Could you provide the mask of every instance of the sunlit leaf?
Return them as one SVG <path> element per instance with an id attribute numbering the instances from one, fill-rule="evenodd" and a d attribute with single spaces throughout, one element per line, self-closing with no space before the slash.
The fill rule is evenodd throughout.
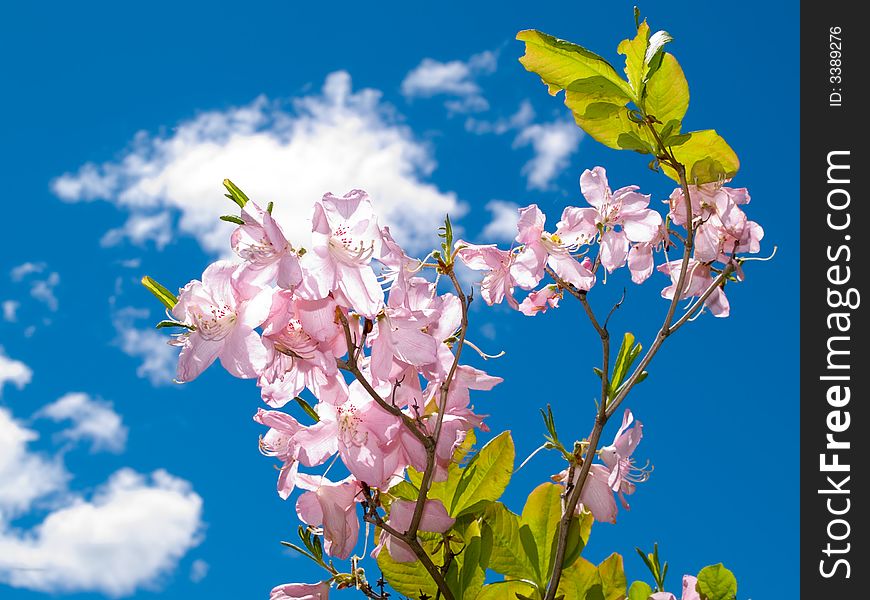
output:
<path id="1" fill-rule="evenodd" d="M 647 81 L 642 102 L 642 107 L 645 113 L 653 116 L 662 123 L 667 123 L 672 120 L 681 122 L 688 108 L 690 98 L 688 84 L 681 67 L 675 57 L 668 53 L 662 53 L 659 66 Z M 679 133 L 678 127 L 675 133 Z"/>
<path id="2" fill-rule="evenodd" d="M 394 562 L 385 546 L 380 552 L 377 558 L 377 564 L 388 584 L 398 592 L 411 598 L 417 598 L 422 594 L 426 594 L 433 599 L 438 591 L 435 583 L 420 561 L 402 563 Z"/>
<path id="3" fill-rule="evenodd" d="M 672 149 L 677 160 L 686 167 L 688 184 L 700 184 L 719 181 L 723 179 L 730 179 L 738 172 L 740 164 L 737 155 L 725 141 L 715 130 L 692 131 L 690 138 L 680 145 Z M 662 164 L 665 173 L 679 183 L 679 177 L 675 170 Z"/>
<path id="4" fill-rule="evenodd" d="M 736 598 L 737 590 L 737 582 L 735 577 L 731 571 L 726 568 L 723 564 L 719 564 L 708 566 L 704 568 L 699 572 L 698 577 L 697 589 L 701 596 L 702 600 L 732 600 Z"/>
<path id="5" fill-rule="evenodd" d="M 598 566 L 598 570 L 602 585 L 603 596 L 604 600 L 625 600 L 627 581 L 624 573 L 623 560 L 622 556 L 614 552 Z"/>

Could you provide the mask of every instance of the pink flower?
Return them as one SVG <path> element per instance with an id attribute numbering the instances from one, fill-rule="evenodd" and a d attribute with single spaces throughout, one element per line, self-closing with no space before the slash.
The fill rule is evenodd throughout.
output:
<path id="1" fill-rule="evenodd" d="M 499 304 L 505 297 L 512 308 L 517 309 L 519 305 L 513 294 L 513 289 L 518 285 L 514 265 L 516 254 L 498 249 L 495 244 L 481 245 L 475 245 L 459 240 L 454 246 L 459 249 L 456 256 L 469 268 L 478 271 L 488 271 L 481 283 L 481 296 L 488 305 Z"/>
<path id="2" fill-rule="evenodd" d="M 624 413 L 623 421 L 611 445 L 601 448 L 599 452 L 600 458 L 611 471 L 608 482 L 613 492 L 620 492 L 626 485 L 646 479 L 646 473 L 635 468 L 631 456 L 642 438 L 643 424 L 639 421 L 631 428 L 634 419 L 630 410 L 626 409 Z"/>
<path id="3" fill-rule="evenodd" d="M 353 190 L 341 198 L 328 193 L 316 204 L 313 219 L 313 247 L 301 258 L 305 277 L 300 288 L 309 299 L 321 299 L 332 293 L 364 316 L 374 318 L 383 306 L 383 292 L 370 263 L 381 251 L 382 238 L 369 196 L 363 190 Z"/>
<path id="4" fill-rule="evenodd" d="M 629 251 L 629 242 L 649 242 L 654 239 L 662 223 L 661 214 L 647 208 L 650 197 L 636 192 L 638 186 L 628 186 L 611 193 L 603 167 L 596 167 L 592 170 L 587 170 L 580 176 L 581 192 L 593 208 L 582 208 L 568 207 L 563 211 L 562 219 L 557 225 L 557 234 L 568 247 L 590 244 L 599 236 L 601 264 L 610 272 L 624 265 Z"/>
<path id="5" fill-rule="evenodd" d="M 549 307 L 556 308 L 562 298 L 563 294 L 562 290 L 556 285 L 548 285 L 538 290 L 530 293 L 524 301 L 519 305 L 519 311 L 528 316 L 535 316 L 536 314 L 545 312 Z"/>
<path id="6" fill-rule="evenodd" d="M 323 525 L 324 550 L 331 556 L 344 560 L 350 556 L 357 543 L 359 535 L 359 520 L 355 508 L 360 492 L 360 486 L 352 476 L 338 482 L 333 482 L 323 477 L 300 474 L 298 478 L 298 487 L 309 490 L 300 496 L 296 505 L 297 514 L 302 521 L 311 526 Z"/>
<path id="7" fill-rule="evenodd" d="M 697 578 L 690 575 L 684 575 L 682 583 L 682 591 L 681 600 L 701 600 L 700 594 L 697 590 Z M 675 596 L 669 592 L 658 592 L 651 595 L 649 600 L 676 600 Z"/>
<path id="8" fill-rule="evenodd" d="M 172 310 L 173 317 L 193 327 L 191 331 L 179 337 L 175 343 L 182 346 L 177 371 L 176 379 L 180 382 L 191 382 L 218 358 L 225 369 L 236 377 L 247 378 L 256 377 L 266 362 L 266 350 L 258 334 L 253 330 L 267 318 L 272 295 L 268 289 L 251 297 L 244 297 L 233 284 L 233 275 L 238 265 L 227 261 L 219 261 L 212 264 L 203 272 L 202 281 L 195 280 L 187 284 L 180 292 L 178 302 Z"/>
<path id="9" fill-rule="evenodd" d="M 281 407 L 307 387 L 320 400 L 336 404 L 342 404 L 347 399 L 347 386 L 336 364 L 336 357 L 344 354 L 346 350 L 343 332 L 335 320 L 336 303 L 330 296 L 320 300 L 303 300 L 287 290 L 279 290 L 274 294 L 270 314 L 263 327 L 263 342 L 268 352 L 266 364 L 260 374 L 258 382 L 262 390 L 263 399 L 272 406 Z"/>
<path id="10" fill-rule="evenodd" d="M 683 299 L 701 296 L 715 280 L 711 275 L 711 267 L 694 259 L 689 259 L 687 267 L 687 275 L 683 283 L 683 292 L 679 299 Z M 708 297 L 705 301 L 705 305 L 715 317 L 729 317 L 730 306 L 722 287 L 717 287 Z M 670 276 L 672 284 L 662 290 L 661 297 L 668 299 L 673 299 L 682 268 L 682 260 L 674 260 L 659 266 L 658 270 Z"/>
<path id="11" fill-rule="evenodd" d="M 371 357 L 371 369 L 373 376 L 382 381 L 389 381 L 394 362 L 398 361 L 403 365 L 421 367 L 435 362 L 439 343 L 426 330 L 434 321 L 432 312 L 417 311 L 404 307 L 392 307 L 388 306 L 377 320 L 376 330 L 372 344 Z"/>
<path id="12" fill-rule="evenodd" d="M 245 261 L 236 276 L 243 279 L 250 279 L 268 285 L 277 280 L 277 285 L 291 290 L 302 282 L 302 273 L 299 263 L 299 258 L 277 223 L 269 212 L 262 209 L 253 202 L 249 200 L 241 211 L 241 219 L 245 222 L 232 233 L 231 244 L 234 252 Z"/>
<path id="13" fill-rule="evenodd" d="M 270 600 L 328 600 L 328 596 L 330 587 L 328 582 L 324 581 L 316 584 L 308 584 L 296 583 L 284 584 L 277 586 L 271 590 L 270 596 Z"/>
<path id="14" fill-rule="evenodd" d="M 624 509 L 630 509 L 625 497 L 635 492 L 635 484 L 645 481 L 649 475 L 646 470 L 636 468 L 630 457 L 642 437 L 642 424 L 638 421 L 635 427 L 630 427 L 634 418 L 630 411 L 626 409 L 623 422 L 616 435 L 612 444 L 601 449 L 599 455 L 605 464 L 592 464 L 582 490 L 577 510 L 589 509 L 596 521 L 615 523 L 618 510 L 614 495 L 617 493 Z M 559 481 L 565 483 L 568 471 L 564 470 L 553 478 Z M 575 470 L 575 484 L 579 481 L 580 467 Z"/>
<path id="15" fill-rule="evenodd" d="M 260 438 L 260 450 L 264 455 L 276 457 L 283 462 L 279 475 L 277 488 L 280 497 L 285 500 L 295 488 L 298 471 L 298 458 L 300 447 L 294 440 L 294 436 L 300 431 L 304 429 L 292 416 L 276 411 L 265 411 L 259 408 L 257 413 L 254 417 L 254 421 L 270 428 L 266 434 Z"/>
<path id="16" fill-rule="evenodd" d="M 704 222 L 717 211 L 717 206 L 736 205 L 748 204 L 751 198 L 746 188 L 729 188 L 720 183 L 706 183 L 700 186 L 690 185 L 689 191 L 692 207 L 693 222 Z M 670 218 L 675 225 L 686 226 L 685 196 L 681 187 L 674 189 L 669 198 Z"/>
<path id="17" fill-rule="evenodd" d="M 525 289 L 531 289 L 543 278 L 545 264 L 549 266 L 562 280 L 574 285 L 577 289 L 587 291 L 595 284 L 595 275 L 591 272 L 592 262 L 587 258 L 579 260 L 570 253 L 576 246 L 564 244 L 558 232 L 554 234 L 544 232 L 545 216 L 535 204 L 520 209 L 517 241 L 525 245 L 516 258 L 515 278 L 519 285 Z"/>
<path id="18" fill-rule="evenodd" d="M 426 500 L 419 526 L 420 531 L 443 533 L 453 526 L 455 519 L 451 518 L 440 500 Z M 415 562 L 417 558 L 412 549 L 404 542 L 382 531 L 379 544 L 372 553 L 372 557 L 377 557 L 383 547 L 386 547 L 391 558 L 396 562 Z M 405 534 L 411 523 L 416 503 L 408 500 L 395 500 L 390 507 L 388 523 L 392 528 Z"/>
<path id="19" fill-rule="evenodd" d="M 629 251 L 627 259 L 629 269 L 631 273 L 631 277 L 633 282 L 640 284 L 647 280 L 654 271 L 654 262 L 653 255 L 654 251 L 659 250 L 668 244 L 668 236 L 664 226 L 660 226 L 657 234 L 651 241 L 636 243 L 632 245 Z"/>

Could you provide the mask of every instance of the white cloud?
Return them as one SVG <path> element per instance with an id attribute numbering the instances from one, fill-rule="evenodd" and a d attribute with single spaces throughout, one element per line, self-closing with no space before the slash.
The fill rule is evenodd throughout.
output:
<path id="1" fill-rule="evenodd" d="M 46 495 L 63 489 L 69 477 L 62 464 L 56 459 L 29 452 L 27 445 L 39 437 L 37 433 L 25 428 L 15 421 L 8 409 L 0 407 L 0 533 L 4 522 L 30 508 L 34 501 Z M 2 580 L 3 562 L 5 555 L 0 540 L 0 580 Z"/>
<path id="2" fill-rule="evenodd" d="M 20 307 L 20 302 L 12 300 L 7 300 L 2 302 L 2 309 L 3 317 L 4 321 L 13 323 L 17 321 L 17 312 Z"/>
<path id="3" fill-rule="evenodd" d="M 56 401 L 41 408 L 34 416 L 50 419 L 57 422 L 68 420 L 72 422 L 72 426 L 62 431 L 61 436 L 72 441 L 90 440 L 92 451 L 105 450 L 118 453 L 123 451 L 127 440 L 128 429 L 123 423 L 120 415 L 114 411 L 111 403 L 91 398 L 87 393 L 67 393 Z"/>
<path id="4" fill-rule="evenodd" d="M 49 513 L 43 521 L 25 533 L 7 527 L 0 530 L 0 580 L 11 586 L 52 593 L 65 592 L 98 592 L 115 597 L 130 595 L 139 588 L 153 588 L 161 578 L 170 573 L 187 551 L 200 543 L 202 500 L 186 482 L 158 469 L 148 478 L 129 469 L 121 469 L 89 500 L 79 498 Z"/>
<path id="5" fill-rule="evenodd" d="M 2 346 L 0 346 L 0 397 L 4 387 L 8 382 L 20 390 L 30 383 L 32 376 L 32 371 L 29 366 L 22 362 L 11 358 L 6 355 Z"/>
<path id="6" fill-rule="evenodd" d="M 40 263 L 26 262 L 11 269 L 10 274 L 11 279 L 16 282 L 19 282 L 27 276 L 36 273 L 41 273 L 46 267 L 45 263 Z"/>
<path id="7" fill-rule="evenodd" d="M 329 74 L 320 93 L 291 99 L 292 111 L 284 108 L 286 104 L 261 97 L 246 106 L 206 112 L 177 125 L 168 136 L 138 134 L 121 160 L 97 165 L 89 163 L 52 181 L 53 192 L 66 201 L 102 199 L 118 204 L 140 220 L 121 227 L 123 231 L 109 236 L 109 242 L 138 230 L 145 219 L 169 213 L 177 231 L 195 236 L 207 252 L 226 253 L 231 225 L 218 220 L 220 215 L 234 212 L 232 203 L 223 197 L 222 179 L 230 178 L 252 198 L 264 204 L 274 200 L 274 214 L 291 238 L 304 246 L 309 237 L 312 203 L 328 191 L 342 194 L 356 187 L 369 191 L 385 224 L 392 225 L 397 238 L 415 252 L 434 244 L 436 230 L 445 213 L 460 216 L 466 209 L 453 192 L 444 192 L 425 180 L 436 167 L 430 147 L 418 141 L 408 127 L 398 123 L 393 109 L 381 101 L 381 93 L 370 88 L 352 92 L 350 76 L 345 71 Z M 142 234 L 143 241 L 154 233 Z"/>
<path id="8" fill-rule="evenodd" d="M 577 149 L 582 138 L 582 132 L 573 122 L 560 120 L 548 123 L 529 125 L 522 129 L 514 140 L 514 148 L 530 145 L 534 152 L 534 157 L 524 165 L 522 172 L 526 176 L 528 188 L 544 190 L 549 188 L 552 181 L 569 165 L 569 158 Z"/>
<path id="9" fill-rule="evenodd" d="M 533 120 L 535 116 L 535 112 L 531 104 L 528 100 L 523 100 L 516 112 L 509 117 L 495 120 L 485 120 L 472 117 L 467 118 L 465 124 L 465 129 L 470 132 L 478 135 L 489 134 L 501 135 L 510 131 L 520 129 L 530 124 Z"/>
<path id="10" fill-rule="evenodd" d="M 489 50 L 470 57 L 468 61 L 457 60 L 444 62 L 425 57 L 421 63 L 407 74 L 401 85 L 401 91 L 407 99 L 419 97 L 428 98 L 439 95 L 454 96 L 453 100 L 446 101 L 445 105 L 450 112 L 457 113 L 481 112 L 489 109 L 489 104 L 483 96 L 477 79 L 480 75 L 494 72 L 497 65 L 497 55 Z"/>
<path id="11" fill-rule="evenodd" d="M 190 580 L 195 583 L 202 581 L 207 575 L 210 567 L 208 563 L 201 559 L 195 559 L 191 565 L 190 572 Z"/>
<path id="12" fill-rule="evenodd" d="M 136 372 L 139 377 L 148 379 L 155 386 L 172 384 L 175 376 L 178 353 L 178 348 L 168 345 L 169 337 L 151 327 L 141 328 L 137 325 L 137 321 L 150 317 L 150 311 L 127 307 L 115 311 L 112 316 L 113 324 L 116 332 L 115 343 L 126 354 L 132 357 L 143 359 Z"/>
<path id="13" fill-rule="evenodd" d="M 519 205 L 515 203 L 501 200 L 492 200 L 486 204 L 486 208 L 492 215 L 490 222 L 486 225 L 482 232 L 483 240 L 502 241 L 509 241 L 514 239 L 517 234 L 517 224 L 519 217 L 518 211 Z"/>
<path id="14" fill-rule="evenodd" d="M 52 272 L 46 278 L 32 281 L 30 293 L 33 298 L 44 304 L 53 312 L 57 311 L 59 306 L 57 298 L 54 291 L 61 281 L 58 272 Z"/>
<path id="15" fill-rule="evenodd" d="M 102 246 L 107 247 L 118 245 L 126 239 L 139 246 L 143 246 L 147 241 L 152 241 L 158 249 L 162 249 L 172 241 L 172 224 L 171 215 L 165 211 L 151 215 L 139 213 L 135 213 L 130 216 L 122 227 L 112 229 L 106 232 L 100 242 Z"/>

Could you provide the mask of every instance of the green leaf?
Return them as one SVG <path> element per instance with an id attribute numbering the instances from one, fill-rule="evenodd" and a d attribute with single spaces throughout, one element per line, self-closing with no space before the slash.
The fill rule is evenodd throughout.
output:
<path id="1" fill-rule="evenodd" d="M 536 572 L 538 577 L 536 581 L 543 587 L 546 585 L 554 557 L 560 520 L 562 515 L 561 496 L 564 487 L 551 483 L 543 483 L 533 490 L 526 502 L 522 513 L 521 542 L 527 554 L 533 562 L 537 557 Z M 527 527 L 530 536 L 523 533 Z"/>
<path id="2" fill-rule="evenodd" d="M 220 220 L 238 225 L 243 225 L 246 223 L 242 219 L 236 216 L 232 215 L 224 215 L 220 216 Z"/>
<path id="3" fill-rule="evenodd" d="M 423 593 L 434 599 L 438 591 L 437 587 L 423 565 L 419 560 L 406 563 L 394 562 L 385 546 L 377 556 L 377 564 L 390 586 L 400 593 L 411 598 L 418 598 Z"/>
<path id="4" fill-rule="evenodd" d="M 520 517 L 512 512 L 499 502 L 494 502 L 487 506 L 483 519 L 484 523 L 483 532 L 484 544 L 488 536 L 491 540 L 491 551 L 488 568 L 500 573 L 505 576 L 520 579 L 538 580 L 536 565 L 530 558 L 521 545 L 520 527 L 521 527 Z"/>
<path id="5" fill-rule="evenodd" d="M 566 89 L 575 81 L 591 77 L 600 76 L 622 89 L 626 98 L 632 98 L 633 92 L 629 84 L 621 78 L 612 66 L 602 57 L 580 46 L 535 30 L 525 30 L 517 33 L 517 39 L 525 43 L 525 55 L 519 59 L 526 69 L 539 75 L 548 88 L 551 94 L 555 95 L 559 90 Z"/>
<path id="6" fill-rule="evenodd" d="M 536 588 L 529 583 L 512 580 L 491 583 L 483 587 L 474 600 L 514 600 L 521 597 L 536 598 L 541 598 Z"/>
<path id="7" fill-rule="evenodd" d="M 489 559 L 491 547 L 484 544 L 478 520 L 472 520 L 461 534 L 466 542 L 460 553 L 455 556 L 455 568 L 452 566 L 448 575 L 448 584 L 455 593 L 457 600 L 474 600 L 483 586 L 485 579 L 485 572 Z"/>
<path id="8" fill-rule="evenodd" d="M 235 202 L 240 208 L 244 208 L 245 204 L 249 201 L 248 197 L 231 181 L 228 179 L 224 179 L 223 184 L 229 193 L 225 195 Z"/>
<path id="9" fill-rule="evenodd" d="M 452 516 L 457 517 L 467 512 L 471 512 L 481 503 L 494 501 L 501 497 L 512 476 L 515 456 L 514 444 L 509 431 L 505 431 L 488 442 L 463 470 L 447 512 Z"/>
<path id="10" fill-rule="evenodd" d="M 625 600 L 627 582 L 624 572 L 622 556 L 614 552 L 598 566 L 598 570 L 601 580 L 604 600 Z"/>
<path id="11" fill-rule="evenodd" d="M 163 320 L 158 322 L 155 328 L 160 329 L 164 328 L 175 327 L 184 328 L 190 330 L 196 329 L 191 325 L 181 322 L 173 320 Z"/>
<path id="12" fill-rule="evenodd" d="M 677 160 L 686 167 L 688 183 L 698 185 L 731 178 L 738 172 L 740 164 L 738 157 L 721 136 L 713 129 L 690 132 L 691 137 L 672 150 Z M 674 170 L 662 164 L 665 173 L 679 183 L 679 176 Z"/>
<path id="13" fill-rule="evenodd" d="M 142 285 L 147 289 L 162 303 L 170 310 L 177 304 L 177 297 L 171 292 L 152 278 L 148 276 L 144 276 L 141 280 Z"/>
<path id="14" fill-rule="evenodd" d="M 400 499 L 415 501 L 417 500 L 419 493 L 418 488 L 408 481 L 402 481 L 390 487 L 388 495 Z"/>
<path id="15" fill-rule="evenodd" d="M 297 403 L 308 416 L 313 419 L 315 423 L 319 422 L 320 418 L 318 414 L 314 409 L 307 401 L 297 395 L 294 399 Z"/>
<path id="16" fill-rule="evenodd" d="M 640 354 L 642 350 L 641 344 L 634 344 L 635 338 L 632 333 L 626 331 L 616 358 L 610 383 L 611 392 L 609 397 L 613 397 L 616 395 L 611 391 L 619 389 L 625 377 Z"/>
<path id="17" fill-rule="evenodd" d="M 636 35 L 633 39 L 626 39 L 621 42 L 617 49 L 618 53 L 625 56 L 625 73 L 628 79 L 629 84 L 633 90 L 635 99 L 641 98 L 643 94 L 643 86 L 644 78 L 647 66 L 645 60 L 646 52 L 649 45 L 649 41 L 650 29 L 645 19 L 638 27 Z"/>
<path id="18" fill-rule="evenodd" d="M 645 92 L 642 102 L 642 107 L 645 113 L 653 116 L 662 123 L 667 123 L 672 120 L 681 122 L 688 108 L 689 102 L 689 88 L 683 71 L 675 57 L 668 53 L 662 53 L 659 66 L 649 78 L 645 87 Z"/>
<path id="19" fill-rule="evenodd" d="M 649 596 L 654 593 L 652 588 L 647 583 L 640 581 L 635 581 L 631 586 L 628 593 L 628 600 L 649 600 Z"/>
<path id="20" fill-rule="evenodd" d="M 737 590 L 737 582 L 735 577 L 732 572 L 719 563 L 719 564 L 708 566 L 702 569 L 697 576 L 698 580 L 697 589 L 701 596 L 702 600 L 732 600 L 736 598 Z"/>
<path id="21" fill-rule="evenodd" d="M 557 596 L 562 595 L 567 600 L 604 600 L 603 588 L 598 569 L 595 565 L 584 558 L 580 558 L 563 571 L 557 592 Z"/>
<path id="22" fill-rule="evenodd" d="M 588 542 L 594 520 L 591 512 L 585 511 L 579 516 L 575 516 L 570 523 L 565 554 L 562 567 L 566 567 L 574 562 L 580 555 Z"/>

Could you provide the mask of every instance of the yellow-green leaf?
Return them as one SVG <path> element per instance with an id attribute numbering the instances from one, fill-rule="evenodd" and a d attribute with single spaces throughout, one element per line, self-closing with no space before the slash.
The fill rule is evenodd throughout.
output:
<path id="1" fill-rule="evenodd" d="M 458 484 L 463 474 L 463 469 L 459 466 L 475 444 L 476 439 L 473 431 L 469 431 L 459 448 L 455 450 L 451 463 L 448 468 L 448 476 L 445 481 L 433 482 L 427 498 L 441 500 L 446 509 L 450 507 Z M 408 479 L 417 490 L 421 484 L 423 474 L 410 467 L 407 470 Z"/>
<path id="2" fill-rule="evenodd" d="M 725 141 L 715 130 L 691 131 L 689 139 L 678 146 L 673 147 L 672 150 L 677 160 L 686 167 L 688 184 L 702 184 L 731 178 L 738 172 L 740 164 L 737 155 Z M 676 172 L 669 167 L 663 165 L 664 173 L 679 183 L 679 178 Z"/>
<path id="3" fill-rule="evenodd" d="M 508 577 L 532 580 L 539 580 L 536 566 L 522 547 L 520 531 L 521 524 L 519 516 L 512 512 L 499 502 L 494 502 L 487 506 L 484 516 L 483 536 L 491 538 L 492 550 L 489 559 L 488 568 Z"/>
<path id="4" fill-rule="evenodd" d="M 494 582 L 483 587 L 474 600 L 516 600 L 519 596 L 530 598 L 540 598 L 540 595 L 534 586 L 525 582 L 512 580 L 506 581 Z"/>
<path id="5" fill-rule="evenodd" d="M 456 486 L 454 495 L 448 509 L 449 515 L 456 517 L 473 510 L 482 503 L 494 501 L 501 497 L 511 478 L 513 471 L 515 452 L 513 442 L 509 431 L 505 431 L 488 442 L 462 471 L 462 475 Z"/>
<path id="6" fill-rule="evenodd" d="M 621 78 L 612 66 L 602 57 L 580 46 L 535 30 L 525 30 L 517 33 L 517 39 L 525 43 L 525 55 L 519 59 L 526 69 L 539 75 L 547 86 L 551 94 L 555 95 L 559 90 L 565 89 L 576 80 L 597 76 L 601 76 L 622 89 L 627 99 L 632 97 L 633 93 L 629 84 Z"/>
<path id="7" fill-rule="evenodd" d="M 672 120 L 681 121 L 686 113 L 689 103 L 689 90 L 687 81 L 681 67 L 675 57 L 668 53 L 663 53 L 660 65 L 651 76 L 646 84 L 642 105 L 646 114 L 653 116 L 662 123 L 667 123 Z"/>
<path id="8" fill-rule="evenodd" d="M 721 563 L 709 566 L 702 569 L 698 575 L 697 591 L 700 593 L 702 600 L 732 600 L 736 597 L 737 591 L 737 582 L 732 572 Z"/>
<path id="9" fill-rule="evenodd" d="M 454 562 L 448 574 L 448 584 L 454 592 L 457 600 L 475 600 L 485 581 L 485 572 L 489 559 L 489 547 L 485 547 L 481 533 L 481 528 L 478 520 L 472 520 L 461 534 L 465 543 L 461 550 L 454 558 Z"/>
<path id="10" fill-rule="evenodd" d="M 649 600 L 649 598 L 653 593 L 653 589 L 647 583 L 640 581 L 635 581 L 631 586 L 628 593 L 628 600 Z"/>
<path id="11" fill-rule="evenodd" d="M 645 58 L 649 42 L 649 35 L 650 29 L 645 19 L 638 27 L 636 35 L 633 39 L 626 39 L 621 42 L 617 49 L 618 53 L 625 56 L 625 72 L 629 83 L 634 92 L 634 99 L 642 97 L 644 75 L 646 71 L 646 65 Z"/>
<path id="12" fill-rule="evenodd" d="M 533 490 L 526 502 L 522 515 L 521 542 L 531 560 L 537 559 L 536 569 L 538 576 L 537 582 L 542 585 L 546 584 L 551 569 L 560 520 L 562 515 L 561 496 L 564 487 L 551 483 L 543 483 Z M 530 538 L 522 533 L 526 527 L 531 534 Z"/>
<path id="13" fill-rule="evenodd" d="M 556 596 L 563 595 L 566 600 L 602 600 L 603 596 L 602 583 L 598 568 L 594 564 L 583 558 L 580 558 L 571 565 L 563 570 Z"/>
<path id="14" fill-rule="evenodd" d="M 418 561 L 403 563 L 395 562 L 390 556 L 386 547 L 380 551 L 377 560 L 378 566 L 390 586 L 400 593 L 411 598 L 416 598 L 423 594 L 427 594 L 433 599 L 437 593 L 437 587 L 423 565 Z"/>
<path id="15" fill-rule="evenodd" d="M 144 276 L 141 280 L 142 285 L 147 289 L 166 307 L 171 310 L 177 303 L 177 297 L 171 292 L 152 278 L 148 276 Z"/>
<path id="16" fill-rule="evenodd" d="M 627 582 L 624 572 L 622 556 L 617 553 L 613 553 L 598 566 L 598 571 L 601 581 L 604 600 L 624 600 L 626 596 L 626 590 Z"/>

